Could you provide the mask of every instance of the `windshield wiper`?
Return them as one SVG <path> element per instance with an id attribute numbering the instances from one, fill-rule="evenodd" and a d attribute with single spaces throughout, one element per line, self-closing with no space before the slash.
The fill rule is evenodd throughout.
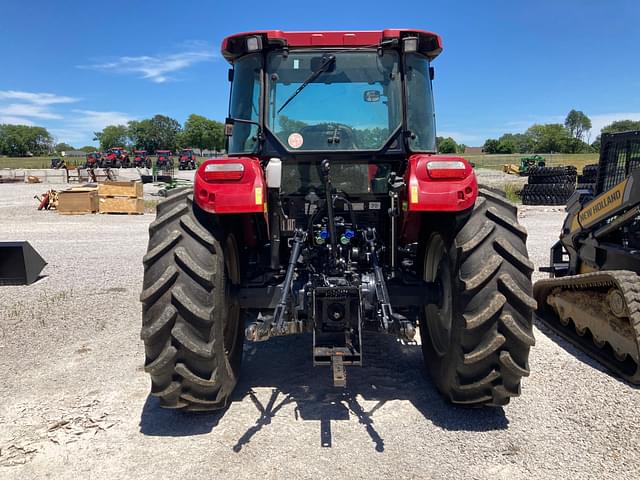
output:
<path id="1" fill-rule="evenodd" d="M 324 57 L 323 62 L 318 69 L 311 74 L 296 90 L 283 104 L 277 111 L 278 115 L 308 84 L 309 84 L 319 77 L 321 73 L 325 72 L 335 61 L 336 58 L 335 55 L 328 55 Z"/>

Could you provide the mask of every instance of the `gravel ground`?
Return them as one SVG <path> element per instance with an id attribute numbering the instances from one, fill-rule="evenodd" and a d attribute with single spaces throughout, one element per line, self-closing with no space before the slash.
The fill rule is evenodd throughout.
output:
<path id="1" fill-rule="evenodd" d="M 0 287 L 0 479 L 81 478 L 219 478 L 526 478 L 640 478 L 640 436 L 637 425 L 640 414 L 639 391 L 602 372 L 600 367 L 559 339 L 536 327 L 537 344 L 530 354 L 532 376 L 524 380 L 522 396 L 503 409 L 464 410 L 444 403 L 424 373 L 419 345 L 404 345 L 386 335 L 365 337 L 365 367 L 348 369 L 348 389 L 337 391 L 330 387 L 329 369 L 311 367 L 311 339 L 304 336 L 246 345 L 241 381 L 229 409 L 222 414 L 190 415 L 159 409 L 156 399 L 147 397 L 149 381 L 142 369 L 143 349 L 139 339 L 140 313 L 138 298 L 142 277 L 141 259 L 146 249 L 147 227 L 153 216 L 66 216 L 36 211 L 33 195 L 46 190 L 46 185 L 0 185 L 0 240 L 29 240 L 49 263 L 41 280 L 28 287 Z M 529 254 L 538 267 L 548 262 L 548 249 L 557 237 L 564 215 L 562 209 L 549 207 L 523 207 L 519 218 L 529 231 Z"/>

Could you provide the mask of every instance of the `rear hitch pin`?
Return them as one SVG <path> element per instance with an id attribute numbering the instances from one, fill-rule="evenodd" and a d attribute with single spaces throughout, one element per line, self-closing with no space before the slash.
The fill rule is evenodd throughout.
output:
<path id="1" fill-rule="evenodd" d="M 334 387 L 345 388 L 346 386 L 346 370 L 344 366 L 342 355 L 334 353 L 331 357 L 332 370 Z"/>

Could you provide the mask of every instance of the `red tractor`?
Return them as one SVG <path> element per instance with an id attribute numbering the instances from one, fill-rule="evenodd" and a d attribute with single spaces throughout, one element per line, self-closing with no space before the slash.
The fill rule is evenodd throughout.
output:
<path id="1" fill-rule="evenodd" d="M 346 366 L 363 364 L 362 345 L 364 330 L 389 334 L 411 342 L 419 332 L 425 365 L 438 389 L 451 402 L 466 406 L 503 406 L 520 393 L 521 378 L 529 374 L 528 354 L 534 342 L 532 331 L 532 263 L 528 258 L 525 229 L 518 223 L 516 207 L 499 191 L 479 187 L 472 167 L 464 158 L 437 154 L 432 89 L 433 61 L 442 51 L 440 36 L 423 30 L 393 30 L 352 32 L 301 32 L 261 31 L 230 36 L 222 43 L 222 54 L 232 66 L 230 112 L 225 124 L 228 156 L 204 161 L 196 171 L 193 188 L 175 190 L 157 207 L 144 264 L 142 337 L 146 352 L 145 370 L 151 375 L 151 392 L 163 407 L 191 410 L 221 409 L 227 405 L 238 380 L 244 341 L 265 341 L 272 337 L 311 333 L 313 364 L 331 366 L 333 386 L 346 386 Z M 281 351 L 281 363 L 286 369 L 287 351 Z"/>
<path id="2" fill-rule="evenodd" d="M 166 171 L 173 169 L 174 165 L 173 161 L 172 152 L 168 150 L 156 150 L 156 169 Z"/>
<path id="3" fill-rule="evenodd" d="M 146 150 L 134 150 L 134 158 L 133 163 L 134 167 L 139 168 L 152 168 L 152 163 L 150 159 Z"/>
<path id="4" fill-rule="evenodd" d="M 179 170 L 196 170 L 196 156 L 193 149 L 181 149 L 179 156 Z"/>
<path id="5" fill-rule="evenodd" d="M 89 169 L 101 168 L 102 154 L 99 152 L 91 152 L 86 154 L 86 158 L 84 168 Z"/>
<path id="6" fill-rule="evenodd" d="M 131 163 L 128 152 L 122 147 L 114 147 L 109 149 L 108 148 L 106 155 L 102 159 L 101 164 L 103 168 L 131 168 Z"/>

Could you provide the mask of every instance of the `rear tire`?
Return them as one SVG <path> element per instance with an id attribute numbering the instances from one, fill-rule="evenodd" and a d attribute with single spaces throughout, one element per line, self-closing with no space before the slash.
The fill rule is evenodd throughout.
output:
<path id="1" fill-rule="evenodd" d="M 157 206 L 157 218 L 149 227 L 150 239 L 147 253 L 144 258 L 144 279 L 141 300 L 143 304 L 143 324 L 141 332 L 146 354 L 145 369 L 151 376 L 151 395 L 159 397 L 161 407 L 191 410 L 217 410 L 226 406 L 237 382 L 241 360 L 244 335 L 239 307 L 230 294 L 230 286 L 239 282 L 239 262 L 237 245 L 233 234 L 226 232 L 193 203 L 192 189 L 178 189 Z"/>
<path id="2" fill-rule="evenodd" d="M 500 194 L 487 190 L 481 190 L 472 213 L 458 231 L 430 231 L 423 247 L 423 276 L 425 280 L 441 282 L 443 300 L 439 306 L 429 306 L 423 311 L 419 321 L 424 360 L 434 382 L 443 395 L 453 403 L 474 407 L 483 405 L 498 406 L 506 405 L 512 397 L 519 395 L 521 378 L 529 375 L 528 357 L 530 348 L 535 343 L 532 331 L 532 312 L 536 305 L 532 297 L 531 275 L 535 266 L 529 261 L 525 242 L 527 233 L 517 222 L 517 209 Z"/>

